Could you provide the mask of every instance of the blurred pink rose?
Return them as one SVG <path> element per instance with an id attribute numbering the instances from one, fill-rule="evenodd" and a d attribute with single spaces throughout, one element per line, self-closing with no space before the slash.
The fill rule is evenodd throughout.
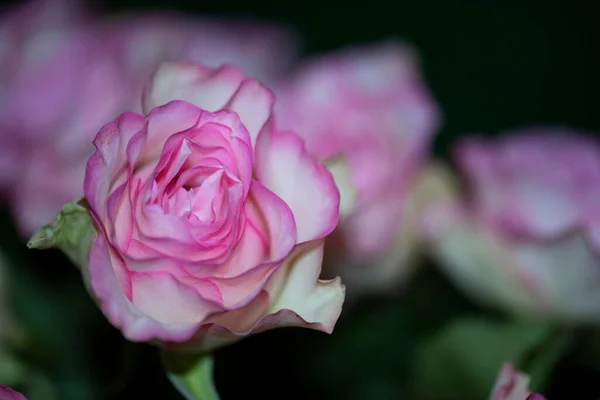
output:
<path id="1" fill-rule="evenodd" d="M 103 29 L 107 37 L 120 47 L 129 68 L 133 70 L 153 71 L 158 64 L 165 61 L 186 61 L 200 63 L 215 68 L 225 64 L 230 64 L 242 69 L 247 75 L 263 82 L 268 83 L 289 68 L 298 51 L 298 39 L 294 32 L 279 26 L 250 20 L 190 18 L 178 12 L 163 12 L 155 14 L 123 14 L 103 21 Z M 144 84 L 147 80 L 146 73 L 140 77 Z"/>
<path id="2" fill-rule="evenodd" d="M 468 139 L 457 145 L 456 160 L 467 181 L 468 195 L 466 201 L 456 198 L 437 210 L 429 218 L 432 243 L 441 265 L 462 288 L 481 301 L 521 314 L 531 314 L 576 322 L 598 321 L 600 317 L 600 261 L 598 257 L 600 216 L 600 143 L 591 138 L 565 129 L 541 128 L 513 132 L 498 140 Z"/>
<path id="3" fill-rule="evenodd" d="M 532 394 L 529 390 L 529 376 L 526 375 L 515 370 L 513 365 L 507 362 L 502 366 L 491 394 L 489 400 L 546 400 L 545 397 L 540 394 L 534 393 Z"/>
<path id="4" fill-rule="evenodd" d="M 111 50 L 91 28 L 92 21 L 79 10 L 75 12 L 72 7 L 76 2 L 39 0 L 18 7 L 3 15 L 0 24 L 4 46 L 0 76 L 0 139 L 4 143 L 0 152 L 0 161 L 3 171 L 0 182 L 11 202 L 20 230 L 26 236 L 44 222 L 48 222 L 64 202 L 81 194 L 85 161 L 93 150 L 91 139 L 101 125 L 131 103 L 134 89 L 124 90 L 123 72 L 113 56 Z"/>
<path id="5" fill-rule="evenodd" d="M 18 226 L 24 236 L 30 235 L 37 227 L 51 220 L 64 203 L 81 197 L 85 163 L 93 151 L 93 136 L 107 120 L 111 120 L 124 111 L 140 111 L 139 100 L 144 84 L 161 61 L 180 60 L 201 61 L 213 67 L 227 62 L 234 63 L 253 77 L 267 79 L 287 65 L 295 48 L 292 36 L 280 28 L 259 23 L 200 20 L 189 19 L 177 14 L 125 15 L 104 19 L 92 18 L 83 12 L 82 2 L 38 0 L 3 15 L 0 25 L 1 44 L 0 92 L 0 139 L 4 143 L 0 152 L 0 185 L 11 202 Z"/>
<path id="6" fill-rule="evenodd" d="M 190 63 L 172 63 L 161 66 L 147 89 L 144 100 L 145 115 L 126 113 L 104 126 L 95 139 L 97 150 L 88 162 L 85 181 L 85 192 L 98 233 L 89 256 L 89 284 L 104 313 L 132 341 L 158 340 L 187 348 L 213 348 L 248 334 L 282 326 L 301 326 L 331 332 L 341 310 L 344 294 L 340 280 L 319 281 L 324 239 L 336 226 L 338 219 L 339 193 L 329 171 L 307 153 L 302 140 L 293 133 L 274 131 L 271 120 L 274 97 L 269 90 L 233 67 L 214 69 Z"/>
<path id="7" fill-rule="evenodd" d="M 295 75 L 281 84 L 278 90 L 277 121 L 283 128 L 292 128 L 305 138 L 308 150 L 324 161 L 334 174 L 342 195 L 342 221 L 338 230 L 334 252 L 347 253 L 341 273 L 360 287 L 392 284 L 407 270 L 405 265 L 412 250 L 414 235 L 405 229 L 413 223 L 407 221 L 408 197 L 429 151 L 429 147 L 440 121 L 439 110 L 422 79 L 416 56 L 408 46 L 393 41 L 374 46 L 350 49 L 311 61 L 299 69 Z M 356 261 L 355 266 L 349 264 L 349 260 Z"/>
<path id="8" fill-rule="evenodd" d="M 25 396 L 20 393 L 13 390 L 9 387 L 5 386 L 0 383 L 0 400 L 27 400 Z"/>

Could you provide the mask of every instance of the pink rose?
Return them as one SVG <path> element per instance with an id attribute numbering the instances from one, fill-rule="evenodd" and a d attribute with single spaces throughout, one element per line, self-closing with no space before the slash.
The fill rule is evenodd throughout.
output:
<path id="1" fill-rule="evenodd" d="M 111 120 L 124 111 L 140 112 L 139 98 L 150 75 L 162 61 L 182 59 L 207 63 L 213 67 L 230 61 L 254 76 L 266 79 L 285 67 L 292 57 L 292 36 L 278 27 L 249 23 L 231 24 L 185 18 L 177 14 L 124 16 L 102 19 L 85 16 L 81 6 L 73 8 L 68 0 L 58 2 L 39 0 L 23 8 L 17 7 L 5 16 L 0 24 L 0 35 L 6 38 L 0 47 L 0 59 L 5 61 L 0 68 L 0 139 L 3 143 L 0 153 L 0 185 L 9 199 L 19 230 L 28 237 L 36 228 L 52 219 L 64 203 L 81 197 L 85 165 L 93 151 L 92 141 L 95 134 L 106 121 Z"/>
<path id="2" fill-rule="evenodd" d="M 540 394 L 534 393 L 532 394 L 529 390 L 529 376 L 526 375 L 515 370 L 513 365 L 507 362 L 502 366 L 491 394 L 489 400 L 546 400 L 545 397 Z"/>
<path id="3" fill-rule="evenodd" d="M 331 332 L 340 313 L 345 291 L 339 280 L 319 281 L 324 238 L 334 229 L 338 221 L 339 193 L 329 171 L 305 151 L 303 141 L 293 133 L 274 130 L 271 115 L 274 98 L 271 92 L 233 67 L 214 69 L 189 63 L 169 63 L 158 70 L 144 96 L 145 115 L 126 113 L 104 126 L 95 139 L 96 151 L 88 162 L 85 180 L 85 195 L 97 230 L 84 274 L 94 295 L 107 318 L 131 341 L 158 340 L 172 346 L 209 349 L 250 334 L 281 326 L 301 326 Z"/>
<path id="4" fill-rule="evenodd" d="M 200 63 L 215 68 L 225 64 L 230 64 L 242 69 L 249 77 L 269 82 L 286 70 L 297 54 L 297 38 L 294 32 L 281 26 L 250 20 L 226 20 L 202 18 L 191 18 L 179 13 L 162 11 L 155 14 L 127 14 L 115 16 L 102 22 L 104 34 L 119 47 L 130 70 L 153 72 L 158 64 L 165 61 L 186 61 Z M 145 83 L 149 77 L 141 73 L 140 79 Z"/>
<path id="5" fill-rule="evenodd" d="M 9 387 L 5 386 L 0 383 L 0 400 L 27 400 L 25 396 L 20 393 L 13 390 Z"/>
<path id="6" fill-rule="evenodd" d="M 54 105 L 65 100 L 65 95 L 69 90 L 71 82 L 64 82 L 56 78 L 62 66 L 51 60 L 56 58 L 52 54 L 56 52 L 61 57 L 70 57 L 76 51 L 68 40 L 74 22 L 84 17 L 79 7 L 74 7 L 75 3 L 67 0 L 63 1 L 39 0 L 25 2 L 16 7 L 5 9 L 0 12 L 0 138 L 2 142 L 0 149 L 0 188 L 5 188 L 14 180 L 21 168 L 20 160 L 27 154 L 28 145 L 35 140 L 35 133 L 39 127 L 47 126 L 59 118 L 60 113 Z M 44 95 L 50 90 L 54 90 L 54 95 L 51 99 Z M 67 75 L 72 72 L 71 65 L 65 65 Z"/>
<path id="7" fill-rule="evenodd" d="M 600 211 L 597 200 L 600 195 L 600 144 L 589 137 L 577 134 L 565 129 L 540 128 L 513 132 L 498 140 L 468 139 L 457 145 L 456 160 L 467 181 L 468 196 L 464 201 L 457 196 L 429 216 L 432 247 L 441 265 L 451 278 L 467 292 L 479 300 L 519 314 L 531 314 L 576 322 L 597 321 L 600 316 L 600 261 L 597 254 L 599 241 Z"/>
<path id="8" fill-rule="evenodd" d="M 386 284 L 392 284 L 407 271 L 406 263 L 413 248 L 416 228 L 412 220 L 413 201 L 410 197 L 440 120 L 438 107 L 423 82 L 416 57 L 410 48 L 402 44 L 390 42 L 375 46 L 350 49 L 310 61 L 278 88 L 277 121 L 284 128 L 293 128 L 305 138 L 308 150 L 325 162 L 334 174 L 342 195 L 342 221 L 337 232 L 338 252 L 345 253 L 343 270 L 344 278 L 356 283 L 356 288 L 371 286 L 377 289 Z"/>
<path id="9" fill-rule="evenodd" d="M 40 0 L 16 8 L 4 16 L 0 24 L 5 48 L 0 76 L 0 139 L 3 143 L 0 153 L 0 163 L 5 167 L 0 182 L 10 200 L 20 229 L 26 236 L 41 224 L 51 220 L 64 202 L 80 196 L 85 162 L 93 151 L 91 142 L 93 135 L 105 121 L 112 118 L 131 103 L 133 88 L 125 89 L 124 74 L 112 51 L 94 31 L 92 20 L 72 11 L 70 1 L 57 2 Z"/>

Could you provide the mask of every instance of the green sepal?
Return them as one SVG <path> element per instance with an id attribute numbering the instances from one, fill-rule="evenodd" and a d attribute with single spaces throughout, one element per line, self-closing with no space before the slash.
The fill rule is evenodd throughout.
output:
<path id="1" fill-rule="evenodd" d="M 89 207 L 84 197 L 77 202 L 69 203 L 64 205 L 62 210 L 53 221 L 43 226 L 32 236 L 27 245 L 31 249 L 42 249 L 57 248 L 64 252 L 77 267 L 87 266 L 89 254 L 92 242 L 96 235 L 96 228 L 95 230 L 89 211 Z"/>

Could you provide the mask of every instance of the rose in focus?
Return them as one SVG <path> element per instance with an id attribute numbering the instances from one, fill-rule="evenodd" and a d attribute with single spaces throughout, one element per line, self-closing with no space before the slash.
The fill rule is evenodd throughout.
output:
<path id="1" fill-rule="evenodd" d="M 41 225 L 50 221 L 60 210 L 62 204 L 81 197 L 86 162 L 94 151 L 92 143 L 94 136 L 106 121 L 112 120 L 123 111 L 141 112 L 139 101 L 144 85 L 160 63 L 167 60 L 182 60 L 202 62 L 215 67 L 225 63 L 233 63 L 253 77 L 269 80 L 284 69 L 293 54 L 293 38 L 288 32 L 278 27 L 253 22 L 192 19 L 175 13 L 123 15 L 103 18 L 87 12 L 83 2 L 64 0 L 35 0 L 6 10 L 0 19 L 0 141 L 0 188 L 9 202 L 20 232 L 28 237 Z"/>
<path id="2" fill-rule="evenodd" d="M 576 323 L 597 323 L 600 319 L 600 312 L 597 306 L 600 301 L 600 261 L 598 257 L 600 158 L 600 144 L 592 137 L 566 129 L 538 128 L 511 132 L 501 139 L 493 140 L 470 138 L 458 144 L 455 159 L 466 179 L 467 197 L 463 199 L 456 195 L 454 178 L 449 174 L 438 182 L 447 189 L 442 201 L 428 211 L 426 228 L 433 251 L 440 265 L 459 286 L 479 301 L 519 314 L 530 315 Z"/>
<path id="3" fill-rule="evenodd" d="M 411 194 L 415 193 L 420 170 L 426 158 L 432 138 L 439 125 L 440 117 L 437 105 L 423 82 L 414 51 L 404 44 L 390 42 L 379 45 L 349 49 L 307 62 L 277 88 L 278 102 L 276 106 L 277 120 L 282 127 L 296 130 L 306 141 L 308 150 L 324 161 L 334 175 L 342 196 L 340 226 L 328 244 L 326 258 L 331 258 L 332 271 L 341 274 L 353 290 L 379 290 L 388 285 L 394 285 L 408 273 L 417 238 L 417 207 Z"/>
<path id="4" fill-rule="evenodd" d="M 159 340 L 167 345 L 197 349 L 210 349 L 248 334 L 280 326 L 301 326 L 331 332 L 341 310 L 345 290 L 339 280 L 319 281 L 324 239 L 338 223 L 339 194 L 331 173 L 306 151 L 302 140 L 292 132 L 275 131 L 271 116 L 274 98 L 270 91 L 233 67 L 214 69 L 189 63 L 164 64 L 156 73 L 144 96 L 145 115 L 126 113 L 104 126 L 95 139 L 96 152 L 88 162 L 85 181 L 85 195 L 98 234 L 93 234 L 88 266 L 83 265 L 83 273 L 105 316 L 132 341 Z M 32 245 L 48 237 L 52 227 L 45 227 L 32 240 Z M 82 247 L 90 248 L 83 235 L 78 235 Z"/>

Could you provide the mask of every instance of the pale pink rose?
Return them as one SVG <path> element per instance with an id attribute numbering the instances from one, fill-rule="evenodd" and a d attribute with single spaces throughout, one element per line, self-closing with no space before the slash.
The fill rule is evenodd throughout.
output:
<path id="1" fill-rule="evenodd" d="M 124 14 L 105 20 L 103 26 L 107 36 L 120 48 L 130 69 L 141 71 L 153 71 L 158 63 L 169 61 L 186 61 L 200 63 L 215 68 L 225 64 L 231 64 L 243 70 L 248 76 L 268 83 L 287 70 L 296 56 L 299 49 L 297 35 L 291 30 L 281 26 L 258 21 L 208 18 L 190 18 L 178 13 L 163 11 L 155 14 Z M 146 74 L 140 74 L 140 78 L 144 83 L 148 80 Z"/>
<path id="2" fill-rule="evenodd" d="M 292 128 L 305 138 L 308 150 L 325 162 L 334 174 L 342 195 L 342 219 L 332 251 L 344 256 L 342 272 L 344 277 L 356 282 L 356 287 L 372 285 L 376 288 L 392 283 L 405 273 L 414 238 L 410 231 L 409 194 L 413 189 L 421 167 L 426 159 L 432 139 L 440 123 L 438 107 L 423 81 L 416 56 L 411 48 L 401 43 L 389 42 L 373 46 L 353 48 L 309 61 L 278 88 L 277 121 L 283 128 Z"/>
<path id="3" fill-rule="evenodd" d="M 20 393 L 15 391 L 9 387 L 5 386 L 0 383 L 0 400 L 27 400 L 25 396 Z"/>
<path id="4" fill-rule="evenodd" d="M 429 217 L 429 235 L 440 264 L 453 280 L 466 291 L 479 300 L 519 314 L 535 315 L 575 322 L 592 322 L 600 320 L 600 260 L 598 254 L 598 235 L 600 223 L 600 144 L 595 139 L 564 129 L 539 128 L 512 132 L 501 139 L 491 140 L 472 138 L 464 140 L 457 147 L 456 160 L 466 179 L 467 198 L 448 201 Z"/>
<path id="5" fill-rule="evenodd" d="M 3 15 L 0 25 L 0 60 L 0 130 L 0 185 L 11 203 L 18 227 L 24 236 L 29 236 L 35 229 L 51 220 L 64 204 L 81 196 L 85 163 L 93 152 L 93 137 L 103 124 L 124 111 L 140 112 L 139 98 L 150 75 L 163 60 L 201 61 L 212 66 L 233 63 L 253 76 L 264 79 L 284 69 L 291 59 L 295 47 L 292 35 L 283 29 L 273 26 L 247 22 L 233 23 L 190 19 L 176 13 L 127 15 L 104 19 L 94 18 L 84 13 L 82 2 L 38 0 Z"/>
<path id="6" fill-rule="evenodd" d="M 40 0 L 18 7 L 3 15 L 0 25 L 5 49 L 0 75 L 0 139 L 3 143 L 0 156 L 3 172 L 0 183 L 11 203 L 20 230 L 27 236 L 42 224 L 52 219 L 63 203 L 81 195 L 85 162 L 93 151 L 92 137 L 106 120 L 113 118 L 122 110 L 133 103 L 135 88 L 126 89 L 127 77 L 113 53 L 114 48 L 107 46 L 93 28 L 93 21 L 88 17 L 84 18 L 82 12 L 73 12 L 71 1 L 46 1 Z"/>
<path id="7" fill-rule="evenodd" d="M 529 376 L 515 370 L 514 366 L 509 362 L 503 364 L 498 376 L 491 394 L 488 400 L 546 400 L 546 398 L 540 394 L 530 392 L 529 387 Z"/>
<path id="8" fill-rule="evenodd" d="M 301 326 L 331 332 L 340 313 L 345 291 L 339 280 L 319 281 L 324 239 L 335 227 L 338 221 L 339 193 L 330 172 L 305 150 L 303 141 L 293 133 L 274 131 L 271 116 L 274 98 L 270 91 L 235 68 L 227 66 L 217 69 L 184 62 L 165 64 L 158 70 L 146 92 L 144 100 L 145 115 L 126 113 L 104 126 L 95 139 L 97 150 L 88 162 L 85 180 L 85 194 L 98 232 L 89 255 L 89 271 L 84 266 L 91 290 L 108 319 L 131 341 L 156 340 L 170 346 L 209 349 L 250 334 L 281 326 Z"/>
<path id="9" fill-rule="evenodd" d="M 42 125 L 58 118 L 53 102 L 62 100 L 69 84 L 61 86 L 61 82 L 56 82 L 56 99 L 49 100 L 44 94 L 47 89 L 55 83 L 51 78 L 48 83 L 41 83 L 40 72 L 46 69 L 51 76 L 57 68 L 51 63 L 46 63 L 45 59 L 54 51 L 57 43 L 64 41 L 69 32 L 69 26 L 76 20 L 83 18 L 79 7 L 73 7 L 77 3 L 68 1 L 50 1 L 39 0 L 25 2 L 17 6 L 0 11 L 0 138 L 2 142 L 0 149 L 0 188 L 5 187 L 16 177 L 21 166 L 19 162 L 28 152 L 28 141 L 31 132 L 42 123 Z M 30 87 L 24 86 L 22 77 L 34 84 Z M 68 55 L 68 49 L 63 52 Z"/>

